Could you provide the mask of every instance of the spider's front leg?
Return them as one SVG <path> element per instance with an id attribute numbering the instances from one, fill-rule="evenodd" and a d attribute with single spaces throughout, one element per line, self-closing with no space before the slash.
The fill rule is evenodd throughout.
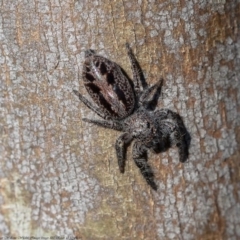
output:
<path id="1" fill-rule="evenodd" d="M 119 168 L 121 173 L 124 173 L 125 162 L 126 158 L 126 152 L 128 144 L 131 142 L 132 138 L 132 136 L 128 133 L 123 133 L 117 140 L 115 145 L 116 153 L 118 161 Z"/>
<path id="2" fill-rule="evenodd" d="M 176 129 L 170 136 L 171 142 L 177 146 L 178 148 L 179 154 L 179 158 L 180 162 L 185 162 L 187 160 L 188 156 L 188 147 L 187 142 L 185 138 L 185 133 L 182 132 L 181 129 L 177 128 Z"/>
<path id="3" fill-rule="evenodd" d="M 182 120 L 180 116 L 176 113 L 168 109 L 161 109 L 163 110 L 156 111 L 155 114 L 155 119 L 159 120 L 158 121 L 157 125 L 158 124 L 162 137 L 163 140 L 169 139 L 170 140 L 170 144 L 171 146 L 176 145 L 178 148 L 179 154 L 179 158 L 180 162 L 184 162 L 187 160 L 188 156 L 188 146 L 189 148 L 188 139 L 188 133 Z"/>
<path id="4" fill-rule="evenodd" d="M 137 141 L 136 141 L 133 146 L 133 157 L 134 161 L 141 172 L 143 176 L 147 182 L 155 191 L 157 190 L 157 186 L 155 182 L 154 181 L 154 175 L 152 170 L 150 166 L 148 165 L 147 160 L 147 149 L 141 142 Z"/>

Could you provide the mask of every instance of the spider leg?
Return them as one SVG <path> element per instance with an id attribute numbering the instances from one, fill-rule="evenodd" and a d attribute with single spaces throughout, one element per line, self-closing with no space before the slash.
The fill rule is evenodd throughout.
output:
<path id="1" fill-rule="evenodd" d="M 96 114 L 105 119 L 108 117 L 104 115 L 100 109 L 95 106 L 88 100 L 77 91 L 75 90 L 73 90 L 74 94 L 78 97 L 80 101 L 84 103 L 87 107 L 96 113 Z"/>
<path id="2" fill-rule="evenodd" d="M 133 146 L 133 158 L 135 163 L 140 170 L 143 176 L 147 182 L 155 191 L 157 190 L 157 186 L 155 182 L 154 181 L 154 175 L 152 170 L 150 166 L 148 165 L 147 160 L 147 149 L 140 141 L 136 141 Z"/>
<path id="3" fill-rule="evenodd" d="M 147 89 L 147 84 L 144 78 L 141 68 L 132 52 L 132 51 L 128 43 L 126 43 L 126 45 L 127 53 L 131 63 L 132 73 L 133 71 L 133 77 L 134 89 L 137 96 L 139 96 L 142 90 L 141 88 L 145 89 L 146 87 Z"/>
<path id="4" fill-rule="evenodd" d="M 185 134 L 180 130 L 182 129 L 176 128 L 174 132 L 170 135 L 170 139 L 171 143 L 177 146 L 178 147 L 179 157 L 180 162 L 185 162 L 187 160 L 188 156 L 188 147 L 187 142 L 185 138 Z"/>
<path id="5" fill-rule="evenodd" d="M 126 158 L 126 153 L 127 147 L 131 140 L 132 140 L 132 136 L 128 133 L 123 133 L 117 140 L 115 145 L 116 153 L 118 161 L 119 168 L 121 173 L 124 173 L 125 162 Z"/>
<path id="6" fill-rule="evenodd" d="M 191 139 L 190 135 L 187 130 L 185 126 L 181 117 L 176 113 L 169 110 L 168 111 L 168 118 L 171 118 L 175 123 L 176 128 L 175 133 L 171 136 L 172 140 L 172 142 L 176 142 L 175 143 L 178 148 L 178 150 L 180 158 L 180 162 L 184 162 L 187 160 L 188 156 L 189 155 L 188 150 L 190 143 Z M 166 113 L 166 108 L 165 111 Z"/>
<path id="7" fill-rule="evenodd" d="M 160 79 L 157 83 L 152 86 L 147 88 L 142 94 L 139 100 L 139 104 L 144 106 L 146 109 L 150 110 L 154 110 L 156 108 L 159 96 L 160 96 L 162 84 L 163 84 L 163 79 Z"/>
<path id="8" fill-rule="evenodd" d="M 167 109 L 163 109 L 159 111 L 156 111 L 155 115 L 158 122 L 158 123 L 163 141 L 166 141 L 168 138 L 170 142 L 170 145 L 176 145 L 178 148 L 180 160 L 180 162 L 184 162 L 187 160 L 188 156 L 188 145 L 189 147 L 188 138 L 188 133 L 181 118 L 178 114 L 171 111 Z"/>
<path id="9" fill-rule="evenodd" d="M 111 121 L 99 120 L 91 119 L 83 118 L 82 120 L 86 122 L 95 124 L 102 127 L 112 129 L 119 131 L 123 131 L 121 130 L 123 129 L 121 123 L 117 121 L 113 121 L 109 120 Z"/>

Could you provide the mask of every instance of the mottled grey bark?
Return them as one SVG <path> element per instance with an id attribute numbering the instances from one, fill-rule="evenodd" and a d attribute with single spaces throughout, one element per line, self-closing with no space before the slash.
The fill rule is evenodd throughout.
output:
<path id="1" fill-rule="evenodd" d="M 239 185 L 240 133 L 240 41 L 239 34 L 240 2 L 219 0 L 160 1 L 150 0 L 115 1 L 95 0 L 64 1 L 52 0 L 5 1 L 0 0 L 0 100 L 1 104 L 0 117 L 0 232 L 2 236 L 69 236 L 87 240 L 104 239 L 142 239 L 147 240 L 162 239 L 240 239 L 240 189 Z M 149 83 L 155 83 L 163 76 L 164 86 L 158 108 L 165 107 L 177 112 L 182 116 L 191 136 L 190 156 L 188 162 L 183 164 L 179 163 L 177 148 L 173 148 L 168 151 L 157 155 L 149 153 L 149 162 L 154 169 L 158 191 L 153 192 L 142 177 L 132 159 L 129 151 L 125 174 L 120 174 L 114 150 L 115 140 L 119 134 L 113 131 L 99 128 L 80 121 L 84 116 L 96 117 L 72 93 L 72 87 L 86 94 L 81 81 L 81 70 L 85 49 L 91 48 L 121 65 L 131 77 L 130 65 L 124 45 L 126 41 L 130 43 Z"/>

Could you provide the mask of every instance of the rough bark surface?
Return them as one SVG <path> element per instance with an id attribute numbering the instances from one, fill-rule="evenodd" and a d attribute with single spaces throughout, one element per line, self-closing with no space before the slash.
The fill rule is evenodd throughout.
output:
<path id="1" fill-rule="evenodd" d="M 41 0 L 0 0 L 0 7 L 0 135 L 0 235 L 16 237 L 24 236 L 47 237 L 53 236 L 72 237 L 89 240 L 104 239 L 180 239 L 184 240 L 199 239 L 240 239 L 240 166 L 240 41 L 239 34 L 240 2 L 231 0 L 169 0 L 133 0 L 129 1 L 85 0 L 72 1 Z M 84 57 L 84 50 L 91 48 L 121 65 L 131 78 L 130 64 L 124 46 L 126 41 L 130 43 L 149 83 L 154 83 L 163 77 L 164 85 L 158 108 L 165 107 L 177 112 L 182 116 L 191 136 L 190 156 L 188 162 L 183 164 L 179 163 L 177 149 L 173 148 L 166 152 L 157 155 L 149 153 L 149 162 L 153 168 L 159 188 L 157 192 L 152 191 L 147 185 L 132 160 L 129 148 L 126 170 L 124 175 L 119 173 L 114 147 L 117 132 L 100 128 L 81 121 L 82 117 L 95 117 L 93 113 L 79 102 L 72 92 L 73 87 L 85 94 L 81 79 L 81 70 Z"/>

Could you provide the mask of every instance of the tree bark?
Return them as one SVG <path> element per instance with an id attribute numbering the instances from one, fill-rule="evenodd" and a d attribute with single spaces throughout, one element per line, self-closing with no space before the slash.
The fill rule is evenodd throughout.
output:
<path id="1" fill-rule="evenodd" d="M 0 98 L 1 102 L 0 121 L 1 136 L 0 141 L 0 232 L 3 237 L 10 236 L 18 238 L 32 236 L 49 238 L 54 236 L 92 240 L 101 239 L 180 239 L 184 240 L 199 239 L 240 239 L 240 186 L 240 169 L 239 165 L 240 153 L 240 40 L 239 36 L 240 2 L 223 0 L 181 1 L 134 0 L 130 1 L 80 0 L 5 1 L 1 0 L 0 5 Z M 81 121 L 83 117 L 97 117 L 80 102 L 71 91 L 77 89 L 89 98 L 83 86 L 81 75 L 85 49 L 94 49 L 100 54 L 116 62 L 132 77 L 125 47 L 126 42 L 130 43 L 149 84 L 154 84 L 163 76 L 164 84 L 158 108 L 167 108 L 180 114 L 191 136 L 190 152 L 188 162 L 180 164 L 177 149 L 173 148 L 161 154 L 148 153 L 149 163 L 154 170 L 158 191 L 154 192 L 145 182 L 131 157 L 131 147 L 129 147 L 125 173 L 121 174 L 118 168 L 114 147 L 118 132 L 101 128 Z"/>

